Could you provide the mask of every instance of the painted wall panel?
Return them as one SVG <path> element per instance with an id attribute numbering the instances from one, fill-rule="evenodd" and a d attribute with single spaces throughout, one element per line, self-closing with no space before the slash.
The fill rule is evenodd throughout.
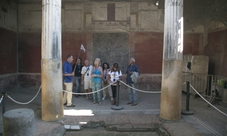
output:
<path id="1" fill-rule="evenodd" d="M 0 65 L 0 74 L 16 73 L 17 71 L 17 36 L 16 32 L 12 31 L 13 30 L 8 30 L 4 28 L 0 28 Z"/>

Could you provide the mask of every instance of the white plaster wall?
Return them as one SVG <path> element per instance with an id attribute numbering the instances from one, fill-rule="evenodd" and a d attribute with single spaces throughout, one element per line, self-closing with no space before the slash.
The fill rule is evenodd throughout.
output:
<path id="1" fill-rule="evenodd" d="M 226 27 L 223 23 L 215 21 L 211 22 L 211 23 L 209 27 L 208 32 L 218 31 L 224 29 L 226 29 Z"/>
<path id="2" fill-rule="evenodd" d="M 107 3 L 105 2 L 95 2 L 97 3 L 93 2 L 92 5 L 92 16 L 93 20 L 103 20 L 103 21 L 107 20 Z"/>
<path id="3" fill-rule="evenodd" d="M 107 21 L 107 6 L 108 2 L 93 2 L 92 5 L 92 30 L 95 31 L 106 31 L 117 32 L 121 32 L 130 31 L 130 3 L 128 2 L 115 2 L 115 20 L 117 21 Z"/>
<path id="4" fill-rule="evenodd" d="M 17 4 L 13 1 L 8 2 L 5 0 L 1 0 L 0 3 L 0 26 L 8 29 L 17 30 Z"/>
<path id="5" fill-rule="evenodd" d="M 62 19 L 63 30 L 66 31 L 79 31 L 83 30 L 83 3 L 66 3 L 68 4 L 64 4 L 64 8 L 62 8 L 62 13 L 64 17 L 63 21 Z"/>
<path id="6" fill-rule="evenodd" d="M 19 4 L 18 6 L 19 10 L 18 21 L 18 30 L 21 32 L 38 31 L 41 31 L 42 19 L 42 9 L 41 5 L 37 4 Z"/>
<path id="7" fill-rule="evenodd" d="M 90 2 L 87 1 L 83 2 L 63 2 L 62 7 L 62 30 L 65 31 L 109 31 L 113 32 L 144 31 L 148 31 L 163 32 L 163 22 L 160 22 L 160 17 L 163 17 L 163 12 L 160 12 L 157 7 L 151 4 L 145 2 L 141 3 L 137 2 L 115 2 L 115 21 L 110 21 L 112 22 L 107 21 L 107 6 L 108 2 Z M 18 23 L 19 27 L 19 31 L 23 32 L 36 31 L 41 31 L 42 15 L 42 9 L 41 4 L 33 3 L 23 3 L 23 2 L 19 4 L 19 19 Z"/>
<path id="8" fill-rule="evenodd" d="M 116 3 L 115 6 L 115 20 L 127 20 L 128 17 L 129 19 L 130 15 L 130 3 L 124 3 L 120 2 L 122 3 Z"/>
<path id="9" fill-rule="evenodd" d="M 82 1 L 68 0 L 62 0 L 62 31 L 74 31 L 78 32 L 82 31 L 105 32 L 128 32 L 132 31 L 147 32 L 164 32 L 164 11 L 156 6 L 150 2 L 115 2 L 115 21 L 107 21 L 107 4 L 111 2 L 94 2 L 87 0 Z M 18 23 L 19 27 L 19 31 L 41 31 L 42 6 L 40 0 L 20 0 L 19 9 L 19 18 Z M 4 4 L 8 11 L 7 16 L 1 9 L 0 14 L 0 26 L 11 28 L 16 28 L 17 24 L 16 19 L 16 9 L 17 5 L 12 3 L 11 5 L 7 5 L 7 3 L 3 0 L 0 4 Z M 188 26 L 185 26 L 186 33 L 205 33 L 204 25 L 200 24 Z M 213 23 L 209 26 L 209 31 L 215 30 L 221 27 L 226 28 L 223 24 Z M 185 24 L 188 25 L 191 20 L 184 20 Z"/>
<path id="10" fill-rule="evenodd" d="M 139 4 L 139 23 L 140 31 L 151 31 L 160 32 L 160 31 L 162 32 L 164 28 L 164 22 L 160 22 L 160 17 L 165 17 L 161 14 L 163 14 L 163 12 L 160 12 L 158 9 L 158 7 L 150 3 L 144 2 L 143 2 Z"/>

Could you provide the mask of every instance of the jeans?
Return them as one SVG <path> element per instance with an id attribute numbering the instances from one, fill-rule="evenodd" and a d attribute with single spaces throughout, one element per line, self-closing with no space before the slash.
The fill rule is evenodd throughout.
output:
<path id="1" fill-rule="evenodd" d="M 92 92 L 94 92 L 101 89 L 101 83 L 99 82 L 92 82 Z M 93 93 L 93 99 L 95 103 L 96 101 L 96 95 L 97 93 L 98 101 L 99 102 L 101 102 L 101 91 L 100 91 L 96 93 Z"/>
<path id="2" fill-rule="evenodd" d="M 116 98 L 117 96 L 117 86 L 111 85 L 112 92 L 113 96 L 113 98 Z M 120 84 L 119 86 L 119 91 L 120 89 Z M 118 93 L 119 93 L 119 92 L 118 91 Z"/>
<path id="3" fill-rule="evenodd" d="M 81 88 L 80 90 L 81 86 L 81 77 L 80 76 L 76 76 L 76 93 L 80 93 L 80 92 Z"/>
<path id="4" fill-rule="evenodd" d="M 129 88 L 128 93 L 129 91 L 129 102 L 136 104 L 137 104 L 137 91 L 133 89 Z M 127 84 L 130 86 L 134 88 L 137 86 L 133 83 L 131 84 Z"/>

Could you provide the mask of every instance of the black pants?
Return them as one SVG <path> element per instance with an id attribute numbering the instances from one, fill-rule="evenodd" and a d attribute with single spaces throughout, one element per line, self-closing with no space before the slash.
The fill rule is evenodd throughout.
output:
<path id="1" fill-rule="evenodd" d="M 116 98 L 117 88 L 117 86 L 111 85 L 112 92 L 113 98 Z M 120 86 L 119 87 L 120 89 Z"/>

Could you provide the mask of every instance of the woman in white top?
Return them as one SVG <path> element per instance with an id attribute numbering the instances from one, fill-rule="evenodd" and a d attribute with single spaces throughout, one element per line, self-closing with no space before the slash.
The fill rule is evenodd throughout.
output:
<path id="1" fill-rule="evenodd" d="M 113 83 L 111 86 L 113 98 L 112 106 L 113 105 L 117 104 L 116 103 L 116 93 L 117 85 L 116 81 L 120 79 L 121 79 L 122 75 L 122 72 L 120 71 L 117 63 L 115 63 L 114 62 L 113 67 L 109 72 L 109 79 L 110 83 Z"/>

